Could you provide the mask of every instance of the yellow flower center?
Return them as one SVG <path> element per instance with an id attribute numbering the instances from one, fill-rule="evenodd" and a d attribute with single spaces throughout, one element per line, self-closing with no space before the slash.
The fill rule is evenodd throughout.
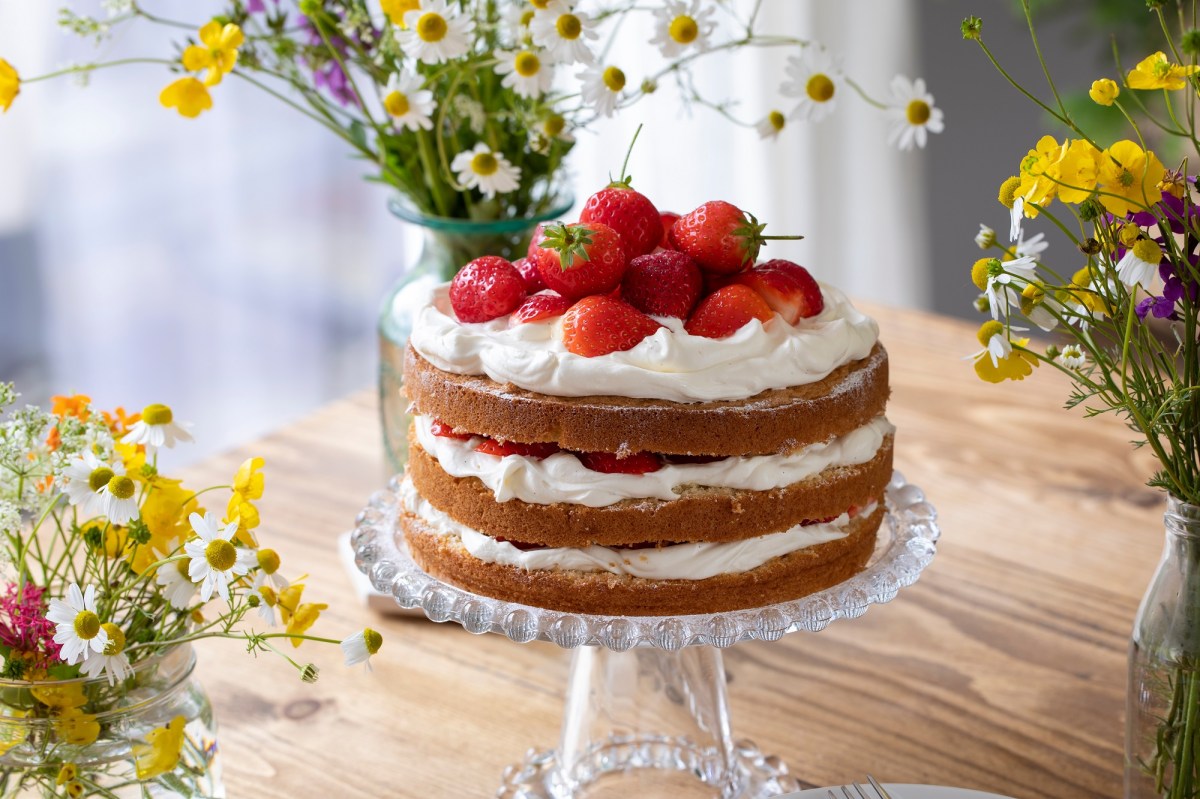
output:
<path id="1" fill-rule="evenodd" d="M 688 44 L 694 41 L 699 35 L 699 29 L 695 20 L 691 16 L 681 15 L 674 18 L 671 22 L 668 29 L 669 36 L 676 42 L 682 44 Z"/>
<path id="2" fill-rule="evenodd" d="M 376 654 L 382 646 L 382 635 L 378 632 L 369 628 L 364 628 L 364 642 L 367 650 L 370 655 Z"/>
<path id="3" fill-rule="evenodd" d="M 999 202 L 1005 207 L 1010 209 L 1014 206 L 1016 192 L 1020 186 L 1021 180 L 1016 176 L 1012 176 L 1005 181 L 1001 186 L 999 190 L 998 197 Z"/>
<path id="4" fill-rule="evenodd" d="M 96 637 L 101 628 L 101 623 L 99 618 L 95 612 L 85 610 L 78 613 L 74 622 L 74 631 L 79 638 L 85 640 L 90 640 Z"/>
<path id="5" fill-rule="evenodd" d="M 545 9 L 548 7 L 550 0 L 530 0 L 531 5 L 538 9 Z"/>
<path id="6" fill-rule="evenodd" d="M 908 103 L 906 110 L 906 116 L 908 121 L 911 125 L 918 126 L 923 125 L 930 119 L 931 111 L 929 104 L 921 100 L 913 100 Z"/>
<path id="7" fill-rule="evenodd" d="M 108 490 L 111 495 L 119 499 L 129 499 L 135 494 L 135 485 L 132 479 L 127 476 L 121 475 L 113 476 L 108 484 Z"/>
<path id="8" fill-rule="evenodd" d="M 476 154 L 472 159 L 470 165 L 472 171 L 478 175 L 487 176 L 494 174 L 498 169 L 498 162 L 494 155 L 486 152 Z"/>
<path id="9" fill-rule="evenodd" d="M 258 590 L 264 602 L 270 607 L 275 607 L 278 601 L 278 597 L 274 589 L 269 586 L 263 585 Z"/>
<path id="10" fill-rule="evenodd" d="M 989 320 L 982 325 L 978 332 L 978 339 L 981 344 L 986 347 L 991 339 L 996 335 L 1002 334 L 1004 330 L 1003 324 L 995 320 Z"/>
<path id="11" fill-rule="evenodd" d="M 236 548 L 229 541 L 222 539 L 216 539 L 208 544 L 205 550 L 205 558 L 210 567 L 218 571 L 227 571 L 235 565 L 237 558 Z"/>
<path id="12" fill-rule="evenodd" d="M 560 115 L 556 114 L 548 117 L 543 124 L 543 130 L 547 136 L 555 137 L 562 133 L 565 128 L 565 118 Z"/>
<path id="13" fill-rule="evenodd" d="M 1162 249 L 1156 242 L 1150 239 L 1144 239 L 1135 243 L 1132 249 L 1134 256 L 1143 262 L 1151 264 L 1158 264 L 1162 258 Z"/>
<path id="14" fill-rule="evenodd" d="M 621 91 L 624 87 L 626 83 L 626 78 L 622 70 L 614 66 L 610 66 L 603 71 L 602 76 L 602 80 L 604 84 L 611 92 L 616 93 Z"/>
<path id="15" fill-rule="evenodd" d="M 416 26 L 416 32 L 420 39 L 427 42 L 437 42 L 443 39 L 448 31 L 448 26 L 444 17 L 436 13 L 431 12 L 420 16 Z"/>
<path id="16" fill-rule="evenodd" d="M 519 19 L 519 23 L 522 28 L 528 28 L 535 15 L 532 10 L 526 10 L 521 15 Z"/>
<path id="17" fill-rule="evenodd" d="M 987 280 L 989 276 L 989 270 L 991 263 L 997 259 L 985 257 L 978 260 L 972 265 L 971 276 L 972 283 L 981 291 L 986 289 Z"/>
<path id="18" fill-rule="evenodd" d="M 556 21 L 556 29 L 559 36 L 564 39 L 569 40 L 575 40 L 582 34 L 582 24 L 580 20 L 575 14 L 561 14 Z"/>
<path id="19" fill-rule="evenodd" d="M 257 560 L 260 567 L 266 574 L 270 575 L 275 573 L 280 568 L 280 559 L 277 553 L 273 549 L 265 548 L 258 551 L 257 556 Z"/>
<path id="20" fill-rule="evenodd" d="M 821 103 L 829 101 L 834 95 L 835 91 L 835 86 L 832 80 L 826 74 L 818 73 L 811 76 L 807 82 L 806 87 L 806 92 L 809 98 L 816 102 Z"/>
<path id="21" fill-rule="evenodd" d="M 102 466 L 93 470 L 89 476 L 88 480 L 89 488 L 94 492 L 99 490 L 110 483 L 115 474 L 111 468 Z"/>
<path id="22" fill-rule="evenodd" d="M 108 633 L 108 642 L 105 647 L 103 654 L 107 656 L 114 656 L 120 654 L 124 649 L 126 642 L 126 637 L 122 630 L 116 625 L 112 623 L 106 623 L 101 626 Z"/>
<path id="23" fill-rule="evenodd" d="M 181 576 L 190 580 L 190 576 L 189 571 L 191 559 L 189 558 L 183 558 L 175 562 L 175 565 L 178 572 Z"/>
<path id="24" fill-rule="evenodd" d="M 152 404 L 145 407 L 142 412 L 142 419 L 149 425 L 163 425 L 173 422 L 173 412 L 168 406 L 161 404 Z"/>
<path id="25" fill-rule="evenodd" d="M 776 131 L 782 131 L 786 123 L 786 118 L 779 110 L 773 110 L 768 114 L 767 119 L 770 126 Z"/>
<path id="26" fill-rule="evenodd" d="M 386 109 L 390 115 L 397 117 L 403 116 L 409 112 L 410 108 L 410 102 L 405 94 L 397 91 L 392 91 L 385 97 L 384 104 Z"/>
<path id="27" fill-rule="evenodd" d="M 527 51 L 522 51 L 516 55 L 514 62 L 514 70 L 520 75 L 524 77 L 531 77 L 537 75 L 540 69 L 540 60 L 533 52 Z"/>

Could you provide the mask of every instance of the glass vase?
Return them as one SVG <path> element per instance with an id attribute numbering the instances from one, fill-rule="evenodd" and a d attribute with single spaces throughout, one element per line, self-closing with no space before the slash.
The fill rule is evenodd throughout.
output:
<path id="1" fill-rule="evenodd" d="M 488 221 L 427 216 L 396 200 L 388 205 L 395 215 L 420 229 L 422 236 L 421 253 L 388 293 L 382 307 L 378 325 L 380 349 L 379 400 L 383 441 L 391 473 L 400 473 L 406 460 L 408 427 L 411 418 L 407 412 L 408 401 L 403 394 L 403 366 L 405 350 L 415 314 L 432 285 L 450 280 L 463 265 L 483 255 L 497 255 L 512 260 L 524 256 L 536 224 L 561 217 L 574 205 L 570 195 L 559 194 L 541 214 Z"/>
<path id="2" fill-rule="evenodd" d="M 0 680 L 0 796 L 24 799 L 67 796 L 120 799 L 225 797 L 217 753 L 215 720 L 207 694 L 193 675 L 195 656 L 190 646 L 183 645 L 136 665 L 131 676 L 111 686 L 107 678 L 33 681 Z"/>
<path id="3" fill-rule="evenodd" d="M 1130 645 L 1127 705 L 1125 790 L 1126 799 L 1189 799 L 1200 796 L 1200 507 L 1170 497 L 1164 517 L 1166 539 L 1161 561 L 1139 608 Z"/>

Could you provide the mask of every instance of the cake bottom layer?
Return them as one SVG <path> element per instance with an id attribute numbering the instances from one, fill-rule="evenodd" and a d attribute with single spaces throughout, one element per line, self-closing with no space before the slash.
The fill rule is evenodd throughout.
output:
<path id="1" fill-rule="evenodd" d="M 853 518 L 846 527 L 847 536 L 786 554 L 745 572 L 727 573 L 696 580 L 674 579 L 653 580 L 603 572 L 528 570 L 512 565 L 484 562 L 469 553 L 458 536 L 437 533 L 420 517 L 405 511 L 400 519 L 408 546 L 416 563 L 430 575 L 473 592 L 498 599 L 567 612 L 609 615 L 682 615 L 719 612 L 750 608 L 796 599 L 838 584 L 862 570 L 873 552 L 884 511 L 881 503 L 869 515 Z"/>

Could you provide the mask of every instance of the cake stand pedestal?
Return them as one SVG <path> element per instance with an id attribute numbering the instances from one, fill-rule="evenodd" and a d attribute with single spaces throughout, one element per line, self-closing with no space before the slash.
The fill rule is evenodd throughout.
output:
<path id="1" fill-rule="evenodd" d="M 605 616 L 568 613 L 494 599 L 470 593 L 427 575 L 411 560 L 398 527 L 398 478 L 371 497 L 370 505 L 360 513 L 351 539 L 357 565 L 379 591 L 392 595 L 402 608 L 421 608 L 433 622 L 455 621 L 474 634 L 500 633 L 519 643 L 542 639 L 574 651 L 558 749 L 544 752 L 530 750 L 523 763 L 507 768 L 496 796 L 502 799 L 570 799 L 661 795 L 731 799 L 761 799 L 800 789 L 780 759 L 762 754 L 751 742 L 737 740 L 731 730 L 722 649 L 744 640 L 774 641 L 793 631 L 822 631 L 833 619 L 860 617 L 871 604 L 891 601 L 901 588 L 912 585 L 933 558 L 939 533 L 935 510 L 919 489 L 895 472 L 886 493 L 887 512 L 875 551 L 865 570 L 830 589 L 794 601 L 730 612 L 685 616 Z"/>

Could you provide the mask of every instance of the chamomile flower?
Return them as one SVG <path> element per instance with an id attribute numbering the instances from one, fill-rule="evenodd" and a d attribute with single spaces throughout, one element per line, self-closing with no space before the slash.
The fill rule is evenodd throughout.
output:
<path id="1" fill-rule="evenodd" d="M 603 67 L 597 66 L 580 72 L 577 76 L 582 82 L 581 95 L 585 104 L 591 107 L 599 116 L 612 117 L 617 108 L 626 84 L 625 72 L 614 66 Z"/>
<path id="2" fill-rule="evenodd" d="M 996 240 L 996 234 L 994 230 L 988 226 L 981 223 L 979 231 L 974 240 L 977 246 L 981 249 L 986 250 L 995 244 Z"/>
<path id="3" fill-rule="evenodd" d="M 82 660 L 89 652 L 102 653 L 108 642 L 108 633 L 103 627 L 97 612 L 95 585 L 90 585 L 82 592 L 77 583 L 71 583 L 65 599 L 50 599 L 46 618 L 57 626 L 54 641 L 61 646 L 60 658 L 69 665 L 74 665 Z"/>
<path id="4" fill-rule="evenodd" d="M 65 482 L 64 489 L 70 504 L 77 507 L 84 517 L 89 518 L 106 515 L 109 501 L 106 489 L 112 479 L 116 476 L 124 474 L 124 465 L 118 460 L 111 464 L 102 460 L 90 450 L 83 450 L 80 454 L 72 458 L 62 473 Z"/>
<path id="5" fill-rule="evenodd" d="M 786 119 L 783 113 L 777 110 L 772 110 L 761 120 L 757 123 L 756 128 L 761 139 L 776 139 L 786 125 Z"/>
<path id="6" fill-rule="evenodd" d="M 255 551 L 255 558 L 264 578 L 279 591 L 288 587 L 289 583 L 279 572 L 281 561 L 276 551 L 269 548 L 262 548 Z"/>
<path id="7" fill-rule="evenodd" d="M 1053 291 L 1047 292 L 1044 284 L 1039 280 L 1034 280 L 1026 285 L 1021 293 L 1020 302 L 1021 311 L 1024 316 L 1043 330 L 1048 332 L 1056 327 L 1060 317 L 1066 309 L 1063 305 L 1055 296 Z"/>
<path id="8" fill-rule="evenodd" d="M 822 45 L 812 44 L 803 49 L 799 55 L 789 56 L 784 72 L 790 77 L 779 89 L 784 96 L 800 98 L 800 102 L 790 117 L 818 123 L 833 111 L 837 101 L 837 95 L 843 85 L 843 76 L 835 58 Z"/>
<path id="9" fill-rule="evenodd" d="M 527 49 L 514 52 L 498 54 L 499 60 L 494 70 L 502 76 L 502 85 L 513 90 L 519 97 L 536 98 L 549 90 L 553 77 L 552 68 L 545 64 L 535 51 Z"/>
<path id="10" fill-rule="evenodd" d="M 575 138 L 568 128 L 566 119 L 561 114 L 553 113 L 545 117 L 541 122 L 539 126 L 539 132 L 548 140 L 553 140 L 555 139 L 566 142 L 574 142 Z"/>
<path id="11" fill-rule="evenodd" d="M 1025 239 L 1022 232 L 1018 230 L 1018 235 L 1014 250 L 1017 257 L 1036 257 L 1049 248 L 1049 244 L 1045 239 L 1045 233 L 1038 233 L 1029 239 Z"/>
<path id="12" fill-rule="evenodd" d="M 276 627 L 279 623 L 277 611 L 279 596 L 276 590 L 268 584 L 266 575 L 259 573 L 255 577 L 252 589 L 247 594 L 248 599 L 252 597 L 251 602 L 257 602 L 257 611 L 266 624 Z"/>
<path id="13" fill-rule="evenodd" d="M 984 348 L 968 357 L 974 359 L 975 371 L 980 378 L 988 382 L 998 383 L 1004 380 L 1021 380 L 1030 375 L 1033 369 L 1039 365 L 1036 357 L 1023 349 L 1029 342 L 1029 338 L 1010 339 L 1010 332 L 1022 328 L 1007 328 L 999 321 L 988 321 L 983 324 L 978 333 L 978 339 Z"/>
<path id="14" fill-rule="evenodd" d="M 155 582 L 163 588 L 162 593 L 172 607 L 177 610 L 185 610 L 191 606 L 197 593 L 197 585 L 190 579 L 189 570 L 191 560 L 187 558 L 181 558 L 159 566 L 156 571 Z"/>
<path id="15" fill-rule="evenodd" d="M 685 3 L 680 0 L 670 0 L 664 7 L 656 12 L 656 25 L 655 34 L 650 43 L 658 47 L 664 57 L 672 59 L 682 54 L 685 50 L 704 51 L 708 48 L 709 38 L 716 24 L 711 18 L 715 9 L 711 7 L 701 9 L 700 0 L 691 0 Z"/>
<path id="16" fill-rule="evenodd" d="M 1138 286 L 1145 288 L 1150 286 L 1158 272 L 1158 268 L 1163 256 L 1162 249 L 1158 243 L 1150 239 L 1141 239 L 1133 244 L 1116 265 L 1118 276 L 1122 283 L 1129 287 Z"/>
<path id="17" fill-rule="evenodd" d="M 113 475 L 103 490 L 106 499 L 105 514 L 114 525 L 125 525 L 138 517 L 140 513 L 136 496 L 136 485 L 132 479 L 125 475 Z"/>
<path id="18" fill-rule="evenodd" d="M 524 44 L 530 40 L 531 33 L 530 26 L 536 11 L 535 7 L 530 4 L 520 3 L 514 3 L 509 8 L 504 17 L 504 28 L 507 32 L 509 41 L 516 45 Z"/>
<path id="19" fill-rule="evenodd" d="M 189 521 L 199 540 L 190 540 L 185 544 L 184 551 L 190 559 L 189 576 L 192 581 L 200 584 L 200 600 L 206 603 L 216 591 L 227 603 L 229 599 L 229 582 L 248 573 L 255 556 L 250 550 L 236 547 L 231 541 L 237 532 L 237 523 L 230 523 L 220 530 L 212 513 L 206 513 L 202 518 L 197 512 L 189 515 Z"/>
<path id="20" fill-rule="evenodd" d="M 972 281 L 986 294 L 993 319 L 997 320 L 1009 316 L 1014 307 L 1020 308 L 1021 291 L 1036 278 L 1034 258 L 1029 256 L 1001 262 L 997 259 L 981 259 L 972 270 Z"/>
<path id="21" fill-rule="evenodd" d="M 535 45 L 546 50 L 547 58 L 556 63 L 568 63 L 581 62 L 587 64 L 594 63 L 595 57 L 587 43 L 598 38 L 596 31 L 592 29 L 591 20 L 586 14 L 573 10 L 561 0 L 550 0 L 535 12 L 533 19 L 529 24 L 530 34 Z"/>
<path id="22" fill-rule="evenodd" d="M 512 165 L 502 154 L 493 152 L 485 143 L 479 142 L 472 150 L 464 151 L 455 156 L 451 166 L 459 182 L 467 188 L 478 188 L 486 198 L 491 199 L 497 194 L 504 194 L 515 190 L 520 186 L 521 169 Z"/>
<path id="23" fill-rule="evenodd" d="M 1081 347 L 1076 344 L 1068 344 L 1061 349 L 1060 353 L 1054 358 L 1054 362 L 1066 368 L 1076 370 L 1080 369 L 1087 363 L 1087 358 Z"/>
<path id="24" fill-rule="evenodd" d="M 383 639 L 381 634 L 371 628 L 364 628 L 363 630 L 347 638 L 340 642 L 340 647 L 343 652 L 346 666 L 351 667 L 363 663 L 367 664 L 367 669 L 371 670 L 370 657 L 378 652 L 382 645 Z"/>
<path id="25" fill-rule="evenodd" d="M 933 96 L 927 92 L 924 80 L 919 78 L 913 81 L 902 75 L 896 75 L 891 84 L 893 104 L 890 112 L 894 120 L 892 130 L 889 136 L 889 143 L 897 145 L 901 150 L 911 150 L 915 146 L 925 148 L 928 133 L 941 133 L 944 129 L 944 115 L 941 109 L 935 108 Z"/>
<path id="26" fill-rule="evenodd" d="M 189 442 L 193 440 L 187 428 L 191 425 L 175 423 L 171 408 L 165 405 L 156 403 L 147 406 L 143 409 L 140 420 L 133 424 L 129 431 L 120 441 L 125 444 L 144 445 L 149 449 L 165 447 L 172 449 L 177 441 Z"/>
<path id="27" fill-rule="evenodd" d="M 408 11 L 403 16 L 405 28 L 397 32 L 397 39 L 404 53 L 412 56 L 422 63 L 437 64 L 462 56 L 470 50 L 470 37 L 474 30 L 474 20 L 460 11 L 458 6 L 450 7 L 445 0 L 423 0 L 421 8 Z"/>
<path id="28" fill-rule="evenodd" d="M 432 91 L 423 89 L 421 78 L 414 74 L 402 76 L 394 72 L 389 79 L 383 101 L 384 107 L 397 127 L 413 130 L 421 129 L 428 130 L 434 126 L 431 117 L 436 105 Z"/>
<path id="29" fill-rule="evenodd" d="M 98 653 L 94 652 L 88 653 L 81 667 L 81 674 L 94 679 L 106 673 L 110 686 L 124 680 L 133 673 L 128 657 L 124 652 L 126 637 L 123 631 L 115 624 L 105 623 L 101 628 L 107 633 L 108 639 L 103 651 Z"/>

